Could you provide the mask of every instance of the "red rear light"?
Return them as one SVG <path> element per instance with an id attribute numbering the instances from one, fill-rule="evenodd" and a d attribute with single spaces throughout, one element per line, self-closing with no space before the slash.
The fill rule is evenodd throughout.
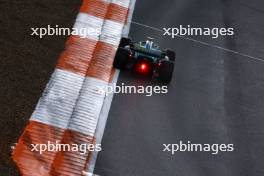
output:
<path id="1" fill-rule="evenodd" d="M 149 65 L 146 63 L 139 63 L 137 67 L 138 72 L 143 74 L 147 74 L 149 71 Z"/>
<path id="2" fill-rule="evenodd" d="M 143 64 L 140 65 L 140 69 L 143 71 L 145 71 L 147 67 L 147 65 L 143 63 Z"/>

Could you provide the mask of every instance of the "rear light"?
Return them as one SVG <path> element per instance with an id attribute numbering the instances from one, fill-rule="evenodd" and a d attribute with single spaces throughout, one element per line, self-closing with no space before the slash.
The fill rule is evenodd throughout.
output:
<path id="1" fill-rule="evenodd" d="M 143 63 L 143 64 L 140 65 L 140 69 L 143 71 L 145 71 L 147 69 L 147 65 Z"/>
<path id="2" fill-rule="evenodd" d="M 137 66 L 137 72 L 142 73 L 140 74 L 145 74 L 149 73 L 150 69 L 148 64 L 143 62 L 144 63 L 139 63 Z"/>

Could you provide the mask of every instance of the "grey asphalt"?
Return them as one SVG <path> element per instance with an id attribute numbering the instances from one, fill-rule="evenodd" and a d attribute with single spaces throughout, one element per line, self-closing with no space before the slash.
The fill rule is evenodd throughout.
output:
<path id="1" fill-rule="evenodd" d="M 96 166 L 95 173 L 104 176 L 161 176 L 165 175 L 174 176 L 264 176 L 264 81 L 264 62 L 209 46 L 180 38 L 172 39 L 164 36 L 159 32 L 133 24 L 131 28 L 130 36 L 136 40 L 141 40 L 149 36 L 153 37 L 164 48 L 171 48 L 177 52 L 176 66 L 172 82 L 169 87 L 169 93 L 165 95 L 155 95 L 148 97 L 141 95 L 115 94 L 102 143 L 103 150 L 99 154 Z M 135 9 L 133 21 L 159 28 L 190 24 L 199 27 L 234 27 L 236 35 L 214 39 L 207 36 L 195 37 L 196 39 L 256 57 L 264 60 L 264 2 L 260 0 L 170 0 L 146 0 L 142 1 L 138 0 Z M 207 152 L 177 152 L 174 156 L 162 151 L 164 143 L 179 143 L 180 140 L 196 143 L 207 143 L 212 144 L 233 143 L 235 147 L 235 152 L 222 152 L 217 155 L 213 155 Z M 136 77 L 126 72 L 122 72 L 117 83 L 129 85 L 154 85 L 158 83 Z"/>

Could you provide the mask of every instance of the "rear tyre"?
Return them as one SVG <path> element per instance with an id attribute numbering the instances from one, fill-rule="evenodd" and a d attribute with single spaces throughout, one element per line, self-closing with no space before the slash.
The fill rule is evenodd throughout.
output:
<path id="1" fill-rule="evenodd" d="M 117 50 L 113 65 L 115 68 L 119 69 L 123 69 L 125 68 L 128 61 L 128 57 L 129 53 L 126 49 L 122 48 L 118 48 L 118 50 Z"/>
<path id="2" fill-rule="evenodd" d="M 166 53 L 166 54 L 169 58 L 169 60 L 174 62 L 175 60 L 175 52 L 171 50 L 168 50 L 167 48 Z"/>
<path id="3" fill-rule="evenodd" d="M 162 60 L 161 65 L 159 69 L 159 77 L 160 81 L 165 82 L 163 83 L 169 84 L 171 81 L 173 75 L 174 67 L 174 62 L 168 61 L 163 61 Z"/>
<path id="4" fill-rule="evenodd" d="M 119 47 L 124 47 L 131 44 L 131 39 L 129 38 L 123 38 L 125 37 L 121 38 L 120 42 Z"/>

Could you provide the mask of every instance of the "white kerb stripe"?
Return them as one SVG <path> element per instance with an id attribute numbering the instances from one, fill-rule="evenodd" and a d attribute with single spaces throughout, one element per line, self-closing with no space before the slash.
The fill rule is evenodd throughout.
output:
<path id="1" fill-rule="evenodd" d="M 49 125 L 61 128 L 66 128 L 70 118 L 77 99 L 83 83 L 85 77 L 75 74 L 71 72 L 58 69 L 56 69 L 53 74 L 43 93 L 41 98 L 40 98 L 35 110 L 32 115 L 30 120 L 37 121 Z"/>
<path id="2" fill-rule="evenodd" d="M 68 129 L 82 133 L 90 136 L 94 136 L 95 131 L 97 124 L 99 115 L 104 101 L 105 95 L 105 93 L 100 91 L 100 88 L 106 88 L 108 84 L 108 83 L 95 78 L 87 77 L 85 81 L 81 90 L 80 95 L 76 104 Z"/>
<path id="3" fill-rule="evenodd" d="M 79 13 L 77 17 L 76 21 L 74 25 L 74 28 L 76 28 L 80 37 L 83 37 L 93 39 L 97 41 L 99 40 L 99 37 L 102 31 L 102 28 L 104 21 L 103 19 L 93 16 L 90 15 L 85 13 Z"/>
<path id="4" fill-rule="evenodd" d="M 123 24 L 109 20 L 105 20 L 102 30 L 102 32 L 99 40 L 112 45 L 117 46 L 119 45 L 120 39 L 122 35 L 124 24 Z"/>
<path id="5" fill-rule="evenodd" d="M 126 8 L 129 8 L 130 0 L 112 0 L 112 3 L 115 4 L 122 6 Z"/>

